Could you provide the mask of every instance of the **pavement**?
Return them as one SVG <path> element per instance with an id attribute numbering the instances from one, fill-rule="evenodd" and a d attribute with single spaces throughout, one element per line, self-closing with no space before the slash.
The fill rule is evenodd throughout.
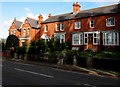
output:
<path id="1" fill-rule="evenodd" d="M 17 62 L 18 62 L 22 63 L 35 65 L 40 66 L 44 66 L 54 68 L 65 70 L 79 72 L 87 74 L 91 74 L 100 76 L 105 77 L 113 78 L 120 79 L 120 73 L 118 72 L 107 70 L 103 70 L 92 68 L 88 68 L 90 69 L 86 68 L 85 68 L 73 65 L 67 65 L 63 64 L 65 65 L 60 65 L 52 63 L 42 62 L 38 61 L 40 62 L 34 61 L 28 61 L 12 58 L 14 59 L 10 59 L 9 57 L 9 59 L 5 57 L 2 58 L 8 61 Z"/>

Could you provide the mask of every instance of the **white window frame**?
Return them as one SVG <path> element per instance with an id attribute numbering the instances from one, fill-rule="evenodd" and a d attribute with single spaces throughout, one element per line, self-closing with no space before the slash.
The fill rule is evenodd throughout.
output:
<path id="1" fill-rule="evenodd" d="M 77 22 L 74 22 L 75 29 L 80 29 L 81 27 L 81 22 L 79 21 L 75 21 Z M 79 27 L 78 28 L 78 26 L 79 26 Z"/>
<path id="2" fill-rule="evenodd" d="M 30 35 L 30 27 L 26 28 L 28 29 L 28 35 Z"/>
<path id="3" fill-rule="evenodd" d="M 83 45 L 84 40 L 83 39 L 83 33 L 77 33 L 77 34 L 73 34 L 72 37 L 72 45 L 78 45 Z M 74 40 L 74 39 L 76 35 L 78 35 L 78 38 L 79 40 L 78 44 L 75 43 Z M 82 42 L 81 43 L 81 41 L 82 41 Z"/>
<path id="4" fill-rule="evenodd" d="M 90 28 L 94 28 L 94 20 L 90 20 Z M 93 27 L 92 25 L 93 23 Z"/>
<path id="5" fill-rule="evenodd" d="M 60 43 L 62 43 L 62 38 L 63 40 L 64 43 L 65 41 L 65 34 L 60 34 Z M 62 37 L 62 36 L 63 36 L 64 37 Z"/>
<path id="6" fill-rule="evenodd" d="M 93 34 L 93 44 L 95 45 L 99 44 L 99 39 L 100 41 L 99 37 L 100 39 L 100 33 L 94 33 Z M 95 42 L 94 38 L 95 40 L 96 38 L 96 44 Z M 94 36 L 94 34 L 96 34 L 96 36 Z"/>
<path id="7" fill-rule="evenodd" d="M 85 33 L 84 32 L 84 44 L 88 44 L 88 33 Z M 85 43 L 85 39 L 87 39 L 87 43 Z M 85 34 L 87 35 L 86 37 Z"/>
<path id="8" fill-rule="evenodd" d="M 117 45 L 118 47 L 119 43 L 119 32 L 106 32 L 104 33 L 103 34 L 103 45 Z M 108 34 L 112 34 L 113 36 L 112 40 L 113 38 L 113 44 L 108 43 L 107 38 L 108 40 L 107 35 Z M 115 43 L 115 38 L 116 40 L 117 39 L 117 43 Z M 115 34 L 117 34 L 117 38 L 115 36 Z"/>
<path id="9" fill-rule="evenodd" d="M 14 29 L 14 35 L 16 35 L 16 29 Z"/>
<path id="10" fill-rule="evenodd" d="M 64 31 L 64 23 L 60 23 L 60 31 Z"/>
<path id="11" fill-rule="evenodd" d="M 44 32 L 48 32 L 48 25 L 45 25 L 44 28 Z"/>
<path id="12" fill-rule="evenodd" d="M 106 25 L 107 27 L 114 26 L 115 26 L 115 17 L 110 17 L 106 19 Z M 111 25 L 111 22 L 109 20 L 113 18 L 114 19 L 113 23 L 114 21 L 114 25 Z"/>
<path id="13" fill-rule="evenodd" d="M 59 24 L 56 24 L 56 31 L 59 31 Z"/>
<path id="14" fill-rule="evenodd" d="M 23 32 L 25 36 L 26 34 L 26 28 L 23 28 Z"/>
<path id="15" fill-rule="evenodd" d="M 100 32 L 96 31 L 94 32 L 85 32 L 84 35 L 84 44 L 87 45 L 88 44 L 88 34 L 93 34 L 93 45 L 98 45 L 100 40 Z M 96 38 L 98 40 L 96 44 L 94 40 Z M 85 38 L 87 38 L 87 43 L 85 43 Z M 94 37 L 94 35 L 96 32 L 96 37 Z M 87 36 L 87 37 L 85 37 L 85 33 Z"/>

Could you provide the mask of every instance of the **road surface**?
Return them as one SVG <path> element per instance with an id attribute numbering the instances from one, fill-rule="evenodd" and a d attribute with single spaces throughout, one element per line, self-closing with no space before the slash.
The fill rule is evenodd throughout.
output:
<path id="1" fill-rule="evenodd" d="M 2 83 L 3 87 L 5 86 L 3 85 L 79 85 L 87 87 L 118 87 L 120 86 L 120 79 L 117 79 L 105 77 L 93 75 L 90 75 L 77 72 L 69 71 L 58 69 L 46 67 L 33 65 L 21 63 L 15 62 L 6 61 L 2 61 L 2 65 L 0 65 L 1 68 L 2 66 Z"/>

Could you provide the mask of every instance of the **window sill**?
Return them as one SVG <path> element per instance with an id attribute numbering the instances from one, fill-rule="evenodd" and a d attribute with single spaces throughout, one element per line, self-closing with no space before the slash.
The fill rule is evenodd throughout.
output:
<path id="1" fill-rule="evenodd" d="M 106 27 L 114 27 L 116 25 L 108 25 L 110 26 L 106 25 Z"/>
<path id="2" fill-rule="evenodd" d="M 75 30 L 81 29 L 79 28 L 75 28 Z"/>

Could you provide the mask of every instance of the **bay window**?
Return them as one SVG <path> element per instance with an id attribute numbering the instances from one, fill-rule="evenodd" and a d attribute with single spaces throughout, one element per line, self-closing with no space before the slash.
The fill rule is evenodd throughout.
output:
<path id="1" fill-rule="evenodd" d="M 115 32 L 110 32 L 106 33 L 103 33 L 103 45 L 119 45 L 119 33 Z"/>
<path id="2" fill-rule="evenodd" d="M 75 45 L 83 45 L 83 34 L 73 34 L 72 37 L 72 44 Z"/>

